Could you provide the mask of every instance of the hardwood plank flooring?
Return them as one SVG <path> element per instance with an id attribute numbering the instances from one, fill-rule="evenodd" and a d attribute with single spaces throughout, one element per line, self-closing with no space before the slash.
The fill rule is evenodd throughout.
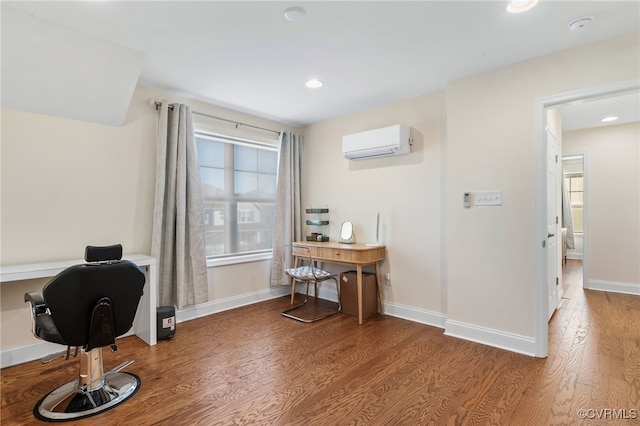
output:
<path id="1" fill-rule="evenodd" d="M 176 337 L 150 348 L 135 336 L 120 339 L 118 352 L 103 351 L 106 370 L 128 359 L 136 360 L 127 370 L 141 377 L 141 389 L 128 402 L 100 415 L 67 424 L 136 425 L 481 425 L 573 425 L 640 424 L 640 297 L 581 289 L 581 263 L 569 260 L 565 268 L 565 302 L 550 321 L 550 356 L 543 360 L 444 336 L 443 330 L 388 316 L 374 316 L 358 327 L 356 317 L 339 314 L 308 325 L 281 316 L 280 311 L 288 307 L 288 296 L 178 324 Z M 77 359 L 43 365 L 38 360 L 1 370 L 1 405 L 0 422 L 3 426 L 41 424 L 31 413 L 35 403 L 49 391 L 73 379 L 78 370 Z M 626 420 L 598 418 L 597 410 L 625 410 Z M 580 409 L 591 409 L 590 418 L 582 419 L 577 415 Z"/>

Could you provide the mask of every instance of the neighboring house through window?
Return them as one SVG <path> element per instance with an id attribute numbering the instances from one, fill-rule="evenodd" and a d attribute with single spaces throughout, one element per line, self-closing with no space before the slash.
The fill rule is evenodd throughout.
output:
<path id="1" fill-rule="evenodd" d="M 253 141 L 200 132 L 196 132 L 196 142 L 202 183 L 206 236 L 206 251 L 208 259 L 250 255 L 271 252 L 277 168 L 277 146 Z"/>

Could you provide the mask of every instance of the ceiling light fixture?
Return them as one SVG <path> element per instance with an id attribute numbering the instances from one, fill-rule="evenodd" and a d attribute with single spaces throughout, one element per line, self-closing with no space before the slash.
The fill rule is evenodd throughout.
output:
<path id="1" fill-rule="evenodd" d="M 524 12 L 533 8 L 538 2 L 538 0 L 510 0 L 509 4 L 507 7 L 507 11 L 511 13 L 519 13 Z"/>
<path id="2" fill-rule="evenodd" d="M 293 6 L 288 8 L 284 11 L 284 15 L 286 19 L 292 22 L 296 22 L 301 20 L 305 18 L 306 14 L 306 13 L 305 9 L 295 6 Z"/>
<path id="3" fill-rule="evenodd" d="M 319 88 L 323 86 L 324 85 L 323 81 L 322 81 L 318 79 L 310 79 L 305 82 L 305 86 L 309 88 Z"/>
<path id="4" fill-rule="evenodd" d="M 572 21 L 568 24 L 568 28 L 573 32 L 580 30 L 593 21 L 593 17 L 582 17 Z"/>
<path id="5" fill-rule="evenodd" d="M 602 118 L 601 121 L 602 122 L 604 123 L 616 121 L 620 118 L 619 117 L 613 116 L 607 116 L 609 117 Z"/>

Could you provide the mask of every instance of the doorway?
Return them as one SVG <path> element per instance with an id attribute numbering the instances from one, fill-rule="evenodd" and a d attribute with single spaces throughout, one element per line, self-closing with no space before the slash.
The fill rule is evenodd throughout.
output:
<path id="1" fill-rule="evenodd" d="M 588 183 L 588 178 L 585 168 L 586 153 L 562 155 L 562 207 L 562 214 L 561 218 L 563 237 L 562 263 L 564 272 L 566 265 L 571 264 L 571 269 L 578 267 L 582 270 L 581 275 L 580 287 L 584 288 L 584 279 L 587 270 L 586 265 L 587 250 L 586 238 L 588 207 Z M 562 289 L 565 294 L 570 284 L 563 281 Z M 575 272 L 572 276 L 576 276 Z"/>
<path id="2" fill-rule="evenodd" d="M 548 207 L 547 150 L 547 110 L 574 103 L 607 98 L 640 91 L 640 78 L 601 87 L 552 96 L 536 100 L 535 104 L 536 118 L 536 230 L 537 239 L 536 246 L 535 306 L 536 324 L 535 339 L 536 357 L 547 357 L 549 346 L 548 340 L 549 334 L 548 322 L 549 296 L 548 276 L 552 261 L 546 248 L 548 235 Z"/>

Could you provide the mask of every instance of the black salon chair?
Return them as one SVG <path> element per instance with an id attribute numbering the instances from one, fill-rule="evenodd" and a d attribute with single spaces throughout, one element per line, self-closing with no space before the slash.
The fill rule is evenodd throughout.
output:
<path id="1" fill-rule="evenodd" d="M 103 372 L 102 347 L 110 347 L 113 351 L 117 350 L 116 338 L 128 332 L 132 326 L 145 281 L 145 275 L 134 263 L 122 259 L 122 245 L 104 247 L 87 247 L 85 253 L 86 263 L 69 267 L 50 280 L 43 288 L 42 295 L 30 292 L 25 294 L 25 302 L 30 303 L 32 312 L 32 332 L 39 339 L 71 347 L 79 347 L 80 361 L 79 378 L 49 393 L 35 405 L 34 414 L 38 419 L 46 421 L 62 421 L 73 420 L 98 414 L 123 402 L 134 394 L 140 386 L 139 378 L 132 374 L 119 371 L 134 361 L 127 361 L 109 372 Z"/>

